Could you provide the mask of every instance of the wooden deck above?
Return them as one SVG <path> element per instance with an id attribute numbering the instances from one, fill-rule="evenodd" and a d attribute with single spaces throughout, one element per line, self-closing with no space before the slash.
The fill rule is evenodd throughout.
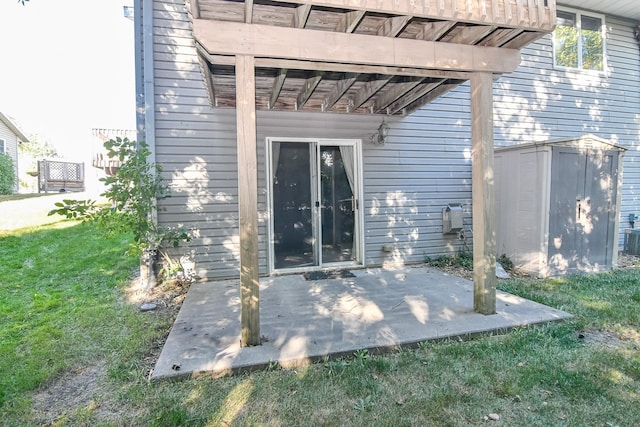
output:
<path id="1" fill-rule="evenodd" d="M 324 111 L 370 114 L 408 114 L 470 78 L 472 72 L 488 72 L 497 75 L 515 70 L 520 62 L 519 49 L 552 31 L 555 25 L 555 0 L 283 0 L 279 1 L 249 0 L 191 0 L 189 7 L 193 23 L 193 31 L 212 105 L 219 107 L 236 107 L 235 55 L 255 56 L 256 76 L 256 105 L 257 109 Z"/>

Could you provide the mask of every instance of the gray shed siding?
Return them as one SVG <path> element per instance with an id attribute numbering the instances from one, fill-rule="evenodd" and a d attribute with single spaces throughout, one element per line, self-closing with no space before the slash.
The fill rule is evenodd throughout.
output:
<path id="1" fill-rule="evenodd" d="M 15 178 L 14 191 L 18 191 L 19 187 L 18 166 L 18 138 L 16 134 L 0 119 L 0 140 L 4 140 L 5 149 L 5 153 L 12 159 L 14 167 L 15 174 Z"/>
<path id="2" fill-rule="evenodd" d="M 268 222 L 265 163 L 265 137 L 284 137 L 361 139 L 363 152 L 365 256 L 367 266 L 389 262 L 420 262 L 428 255 L 437 255 L 461 249 L 464 243 L 455 236 L 442 236 L 442 208 L 449 203 L 461 203 L 464 208 L 464 235 L 471 237 L 471 208 L 470 117 L 469 86 L 465 84 L 408 117 L 386 118 L 391 128 L 389 142 L 383 146 L 372 145 L 367 140 L 381 122 L 381 117 L 300 112 L 258 112 L 257 119 L 259 176 L 260 270 L 263 275 L 267 270 L 267 226 Z M 184 225 L 193 230 L 195 238 L 181 250 L 194 255 L 198 275 L 208 279 L 236 276 L 238 272 L 238 225 L 235 109 L 210 109 L 183 0 L 154 1 L 155 155 L 173 189 L 173 196 L 161 202 L 160 222 Z M 607 25 L 613 29 L 608 44 L 612 76 L 589 83 L 586 88 L 574 88 L 578 81 L 552 69 L 551 42 L 548 37 L 523 51 L 523 63 L 518 71 L 495 82 L 496 145 L 573 136 L 589 132 L 614 141 L 628 148 L 635 147 L 639 138 L 638 48 L 633 39 L 631 26 L 609 18 Z M 630 152 L 625 163 L 625 179 L 640 181 L 636 157 Z M 632 212 L 637 195 L 632 184 L 625 186 L 623 212 Z M 382 252 L 382 246 L 390 244 L 396 249 L 393 253 Z M 549 86 L 543 79 L 551 75 L 554 80 Z M 579 101 L 584 108 L 575 108 Z"/>

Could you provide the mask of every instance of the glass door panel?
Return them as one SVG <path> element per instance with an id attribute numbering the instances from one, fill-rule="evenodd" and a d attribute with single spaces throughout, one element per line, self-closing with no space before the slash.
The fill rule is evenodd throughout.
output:
<path id="1" fill-rule="evenodd" d="M 272 156 L 273 160 L 272 173 L 274 231 L 273 237 L 275 269 L 291 268 L 316 265 L 314 253 L 314 206 L 311 168 L 312 166 L 309 143 L 303 142 L 272 143 Z"/>
<path id="2" fill-rule="evenodd" d="M 333 264 L 359 262 L 358 199 L 356 148 L 354 142 L 316 140 L 308 141 L 271 141 L 271 169 L 272 249 L 271 256 L 274 269 L 304 269 L 308 267 L 320 267 Z"/>
<path id="3" fill-rule="evenodd" d="M 349 167 L 347 162 L 353 162 L 353 148 L 349 146 L 321 145 L 319 149 L 320 193 L 320 228 L 322 233 L 321 238 L 321 256 L 322 264 L 349 262 L 353 260 L 353 250 L 355 222 L 355 207 L 356 199 L 352 190 L 353 174 L 353 166 Z"/>

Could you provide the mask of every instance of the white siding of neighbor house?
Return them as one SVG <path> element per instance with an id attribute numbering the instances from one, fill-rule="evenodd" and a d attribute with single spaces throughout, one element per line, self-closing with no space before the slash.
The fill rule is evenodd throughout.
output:
<path id="1" fill-rule="evenodd" d="M 0 119 L 0 140 L 4 140 L 5 150 L 5 154 L 9 155 L 13 162 L 14 166 L 15 175 L 15 179 L 14 190 L 17 191 L 19 187 L 18 178 L 18 139 L 16 134 Z"/>
<path id="2" fill-rule="evenodd" d="M 260 239 L 260 268 L 262 275 L 267 272 L 265 138 L 278 137 L 361 139 L 363 148 L 365 257 L 367 266 L 389 262 L 421 262 L 424 258 L 462 249 L 464 243 L 455 236 L 442 236 L 442 208 L 449 203 L 462 203 L 464 211 L 464 232 L 471 244 L 471 205 L 470 120 L 469 85 L 465 84 L 409 116 L 385 118 L 391 127 L 389 141 L 385 146 L 371 145 L 368 139 L 380 123 L 383 117 L 300 112 L 257 112 Z M 180 250 L 194 255 L 199 276 L 209 279 L 236 276 L 238 272 L 238 225 L 235 109 L 210 109 L 197 58 L 188 18 L 181 0 L 154 1 L 155 155 L 173 189 L 172 197 L 160 202 L 159 220 L 164 224 L 177 224 L 193 230 L 195 238 Z M 606 22 L 612 28 L 609 65 L 613 70 L 611 77 L 585 80 L 552 70 L 550 37 L 546 38 L 523 51 L 523 64 L 518 71 L 495 82 L 496 145 L 592 133 L 610 139 L 634 151 L 639 139 L 638 47 L 633 40 L 631 27 L 612 19 Z M 634 153 L 629 153 L 625 162 L 625 204 L 624 213 L 634 209 L 640 175 Z M 382 252 L 382 246 L 394 245 L 395 252 Z"/>

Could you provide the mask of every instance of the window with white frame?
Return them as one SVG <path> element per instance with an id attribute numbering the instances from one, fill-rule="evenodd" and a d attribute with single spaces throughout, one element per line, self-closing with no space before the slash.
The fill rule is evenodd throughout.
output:
<path id="1" fill-rule="evenodd" d="M 4 154 L 6 153 L 6 149 L 5 140 L 1 139 L 0 140 L 0 153 Z"/>
<path id="2" fill-rule="evenodd" d="M 558 67 L 599 71 L 604 71 L 605 51 L 604 16 L 576 11 L 557 10 L 557 24 L 554 34 L 554 65 Z"/>

